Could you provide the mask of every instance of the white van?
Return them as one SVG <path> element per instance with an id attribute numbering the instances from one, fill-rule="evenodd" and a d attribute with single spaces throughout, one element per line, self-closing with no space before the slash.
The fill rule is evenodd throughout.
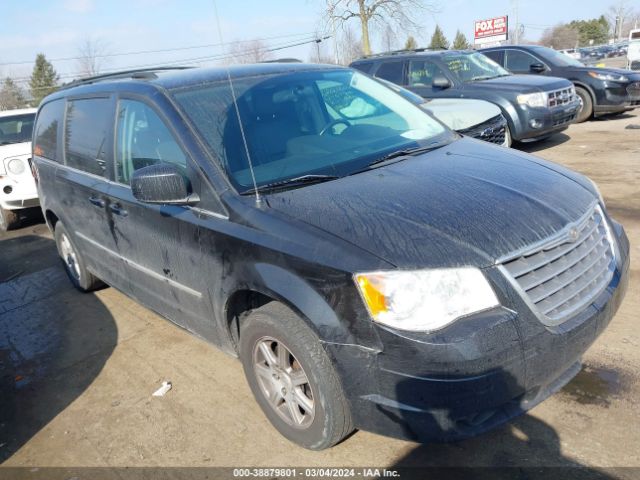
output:
<path id="1" fill-rule="evenodd" d="M 627 53 L 628 67 L 629 70 L 633 70 L 640 71 L 640 29 L 635 29 L 630 31 L 629 38 L 629 44 Z"/>
<path id="2" fill-rule="evenodd" d="M 34 122 L 37 108 L 5 111 L 0 111 L 0 231 L 5 231 L 18 226 L 20 217 L 17 210 L 39 206 L 38 196 L 35 182 L 28 162 L 31 157 L 31 141 Z"/>

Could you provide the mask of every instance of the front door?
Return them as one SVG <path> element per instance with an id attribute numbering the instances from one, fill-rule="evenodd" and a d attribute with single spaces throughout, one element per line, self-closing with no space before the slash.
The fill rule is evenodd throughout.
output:
<path id="1" fill-rule="evenodd" d="M 206 286 L 207 282 L 199 242 L 199 226 L 201 219 L 190 207 L 175 205 L 156 205 L 139 202 L 133 195 L 130 186 L 131 177 L 136 170 L 156 163 L 171 163 L 179 168 L 192 185 L 198 185 L 197 176 L 185 150 L 158 111 L 142 100 L 136 99 L 120 98 L 117 104 L 114 186 L 110 190 L 109 214 L 112 218 L 117 234 L 119 251 L 124 261 L 130 281 L 129 293 L 145 305 L 184 327 L 195 331 L 204 332 L 211 327 L 210 305 Z"/>

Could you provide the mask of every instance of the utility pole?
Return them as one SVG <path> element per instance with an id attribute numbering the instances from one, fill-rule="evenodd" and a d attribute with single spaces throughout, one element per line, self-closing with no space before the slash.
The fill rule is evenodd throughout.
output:
<path id="1" fill-rule="evenodd" d="M 515 35 L 514 44 L 517 45 L 519 44 L 520 36 L 519 12 L 519 0 L 513 0 L 514 4 L 515 27 Z"/>
<path id="2" fill-rule="evenodd" d="M 337 66 L 339 63 L 338 48 L 336 30 L 336 24 L 334 14 L 335 6 L 330 4 L 330 0 L 327 0 L 327 9 L 330 16 L 331 21 L 331 25 L 333 40 L 334 62 Z"/>

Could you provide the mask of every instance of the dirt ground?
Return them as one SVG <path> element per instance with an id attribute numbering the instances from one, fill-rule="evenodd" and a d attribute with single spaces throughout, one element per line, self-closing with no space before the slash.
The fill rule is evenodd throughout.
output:
<path id="1" fill-rule="evenodd" d="M 640 125 L 640 112 L 577 124 L 546 142 L 526 145 L 519 148 L 565 165 L 590 176 L 600 186 L 610 213 L 625 226 L 632 245 L 631 281 L 626 299 L 612 324 L 585 355 L 583 371 L 559 393 L 506 426 L 476 438 L 448 445 L 420 445 L 359 431 L 334 448 L 321 452 L 306 451 L 289 443 L 270 426 L 251 396 L 239 362 L 169 323 L 110 287 L 88 295 L 73 290 L 58 262 L 52 237 L 36 215 L 25 228 L 0 236 L 0 461 L 5 466 L 358 466 L 509 466 L 513 467 L 584 466 L 583 472 L 598 472 L 611 477 L 640 478 L 640 130 L 626 129 L 629 124 Z M 166 378 L 174 384 L 172 390 L 162 398 L 150 396 Z M 609 467 L 639 467 L 613 471 Z"/>

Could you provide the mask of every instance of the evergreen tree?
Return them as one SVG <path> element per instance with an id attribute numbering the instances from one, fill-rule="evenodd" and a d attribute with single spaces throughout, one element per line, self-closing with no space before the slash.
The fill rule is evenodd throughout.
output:
<path id="1" fill-rule="evenodd" d="M 46 58 L 44 54 L 37 54 L 35 63 L 29 84 L 30 90 L 34 105 L 38 105 L 44 97 L 54 92 L 57 88 L 59 77 L 53 66 Z"/>
<path id="2" fill-rule="evenodd" d="M 470 49 L 471 47 L 464 34 L 458 30 L 455 37 L 452 47 L 453 49 L 458 50 L 463 50 Z"/>
<path id="3" fill-rule="evenodd" d="M 0 110 L 11 110 L 21 108 L 25 105 L 25 99 L 22 90 L 10 77 L 6 77 L 0 89 Z"/>
<path id="4" fill-rule="evenodd" d="M 409 35 L 405 43 L 404 49 L 407 50 L 413 50 L 417 48 L 417 43 L 414 37 Z"/>
<path id="5" fill-rule="evenodd" d="M 449 43 L 444 34 L 437 24 L 430 43 L 429 48 L 434 50 L 441 49 L 449 49 Z"/>

